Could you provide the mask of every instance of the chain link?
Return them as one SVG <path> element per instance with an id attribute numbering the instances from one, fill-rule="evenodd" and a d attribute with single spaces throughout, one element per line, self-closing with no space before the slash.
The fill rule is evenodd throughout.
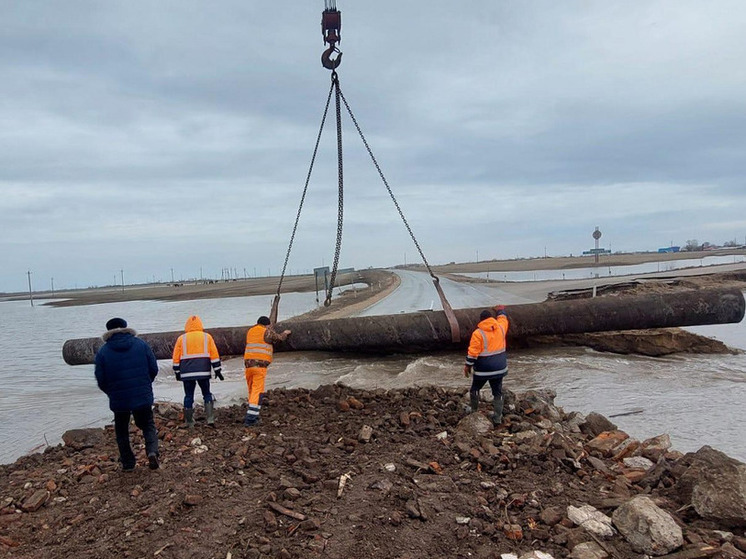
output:
<path id="1" fill-rule="evenodd" d="M 344 95 L 340 92 L 341 98 L 368 153 L 394 204 L 398 213 L 404 224 L 427 269 L 434 281 L 439 282 L 439 278 L 434 274 L 419 244 L 392 191 L 362 131 Z"/>
<path id="2" fill-rule="evenodd" d="M 315 161 L 328 112 L 332 94 L 335 87 L 334 79 L 329 91 L 314 149 L 305 183 L 288 247 L 278 285 L 276 296 L 279 298 L 286 270 L 293 244 L 307 191 Z"/>
<path id="3" fill-rule="evenodd" d="M 335 284 L 341 248 L 343 224 L 343 152 L 342 135 L 341 106 L 340 102 L 341 92 L 337 73 L 333 70 L 332 75 L 332 86 L 335 91 L 336 119 L 337 131 L 338 167 L 338 201 L 337 230 L 335 250 L 331 275 L 324 305 L 328 307 L 331 303 L 333 289 Z"/>

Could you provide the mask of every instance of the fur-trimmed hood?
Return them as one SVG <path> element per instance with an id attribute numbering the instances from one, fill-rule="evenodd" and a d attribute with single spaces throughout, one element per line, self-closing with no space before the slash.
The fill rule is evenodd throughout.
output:
<path id="1" fill-rule="evenodd" d="M 108 342 L 114 335 L 121 333 L 125 334 L 129 334 L 133 337 L 137 335 L 136 331 L 133 329 L 128 327 L 126 328 L 117 328 L 110 330 L 106 331 L 101 337 L 104 342 Z"/>

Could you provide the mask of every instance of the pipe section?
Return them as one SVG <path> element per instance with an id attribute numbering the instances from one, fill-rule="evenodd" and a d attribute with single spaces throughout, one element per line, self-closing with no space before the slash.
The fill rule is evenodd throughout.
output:
<path id="1" fill-rule="evenodd" d="M 506 311 L 510 319 L 508 342 L 539 335 L 557 335 L 592 332 L 675 327 L 739 322 L 743 319 L 746 303 L 741 290 L 716 288 L 673 292 L 613 296 L 508 306 Z M 450 325 L 443 311 L 423 311 L 405 314 L 308 321 L 290 320 L 278 323 L 277 330 L 291 329 L 293 334 L 284 342 L 275 344 L 275 351 L 304 351 L 311 350 L 383 353 L 421 352 L 467 347 L 472 332 L 479 321 L 480 308 L 454 310 L 460 327 L 461 337 L 459 342 L 452 342 Z M 70 365 L 92 364 L 98 348 L 104 343 L 100 337 L 67 340 L 63 347 L 63 359 Z M 247 326 L 209 329 L 222 357 L 243 355 Z M 139 335 L 152 347 L 157 359 L 171 359 L 174 342 L 183 331 Z"/>

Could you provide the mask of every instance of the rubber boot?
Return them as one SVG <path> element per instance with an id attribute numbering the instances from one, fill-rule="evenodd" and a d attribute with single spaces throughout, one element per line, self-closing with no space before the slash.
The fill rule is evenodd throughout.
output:
<path id="1" fill-rule="evenodd" d="M 504 399 L 502 395 L 494 398 L 493 403 L 493 407 L 494 413 L 492 419 L 493 425 L 496 426 L 500 425 L 502 423 L 503 407 Z"/>
<path id="2" fill-rule="evenodd" d="M 479 393 L 470 392 L 470 403 L 471 413 L 474 413 L 478 411 L 479 403 Z"/>
<path id="3" fill-rule="evenodd" d="M 194 417 L 194 408 L 184 408 L 185 427 L 189 428 L 193 428 L 195 424 Z"/>
<path id="4" fill-rule="evenodd" d="M 207 425 L 215 425 L 214 404 L 214 400 L 209 400 L 211 401 L 205 403 L 205 410 L 207 418 Z"/>

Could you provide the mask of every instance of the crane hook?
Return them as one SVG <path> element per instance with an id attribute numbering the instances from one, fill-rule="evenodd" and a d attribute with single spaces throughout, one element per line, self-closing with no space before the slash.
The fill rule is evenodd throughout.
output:
<path id="1" fill-rule="evenodd" d="M 321 57 L 322 65 L 326 68 L 330 70 L 334 70 L 340 65 L 342 56 L 343 53 L 335 46 L 331 45 L 328 49 L 324 51 Z M 334 59 L 330 58 L 334 53 L 338 53 L 338 56 Z"/>

